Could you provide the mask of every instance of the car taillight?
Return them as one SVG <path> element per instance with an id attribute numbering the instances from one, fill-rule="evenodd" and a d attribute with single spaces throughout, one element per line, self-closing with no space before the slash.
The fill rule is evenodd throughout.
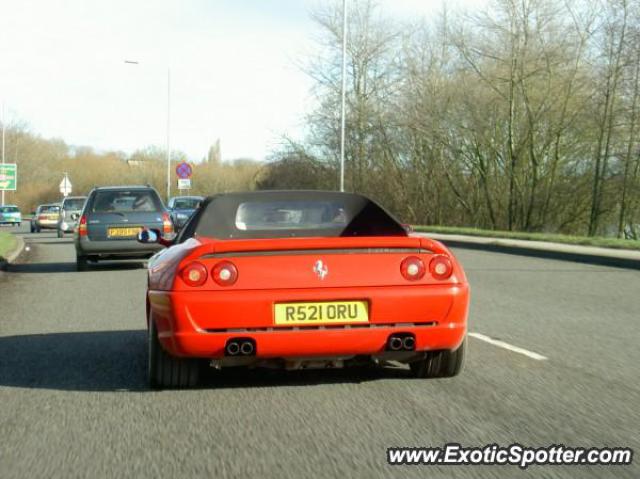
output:
<path id="1" fill-rule="evenodd" d="M 443 280 L 448 278 L 452 275 L 453 267 L 451 261 L 447 256 L 441 255 L 437 255 L 432 258 L 429 264 L 429 269 L 432 276 L 437 279 Z"/>
<path id="2" fill-rule="evenodd" d="M 80 219 L 78 226 L 78 232 L 79 236 L 84 237 L 82 236 L 87 236 L 87 220 L 85 215 L 83 215 Z"/>
<path id="3" fill-rule="evenodd" d="M 238 272 L 236 266 L 232 263 L 228 261 L 223 261 L 218 263 L 214 266 L 212 270 L 212 274 L 214 281 L 218 284 L 222 286 L 229 286 L 234 284 L 237 280 L 238 276 Z"/>
<path id="4" fill-rule="evenodd" d="M 189 286 L 195 287 L 202 286 L 206 282 L 208 274 L 206 267 L 202 263 L 196 262 L 192 262 L 185 267 L 181 272 L 181 276 L 183 281 Z"/>
<path id="5" fill-rule="evenodd" d="M 162 217 L 163 219 L 163 232 L 164 234 L 168 234 L 173 233 L 174 229 L 173 228 L 173 224 L 172 222 L 169 214 L 165 212 Z"/>
<path id="6" fill-rule="evenodd" d="M 426 270 L 423 261 L 417 257 L 413 256 L 404 259 L 401 264 L 401 272 L 404 278 L 408 280 L 413 281 L 421 279 L 424 275 Z"/>

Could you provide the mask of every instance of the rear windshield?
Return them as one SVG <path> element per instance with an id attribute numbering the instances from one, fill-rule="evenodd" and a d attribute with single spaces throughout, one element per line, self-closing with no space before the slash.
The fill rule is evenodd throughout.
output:
<path id="1" fill-rule="evenodd" d="M 152 190 L 126 190 L 98 191 L 95 196 L 92 209 L 93 212 L 145 212 L 158 211 L 162 210 L 162 204 L 157 194 Z"/>
<path id="2" fill-rule="evenodd" d="M 178 198 L 174 200 L 173 207 L 175 209 L 196 209 L 202 200 L 198 198 Z"/>
<path id="3" fill-rule="evenodd" d="M 407 236 L 406 231 L 392 216 L 374 202 L 360 195 L 344 193 L 312 191 L 301 192 L 267 192 L 226 194 L 208 199 L 192 218 L 181 236 L 181 241 L 194 235 L 223 239 L 280 238 L 291 237 L 385 236 Z"/>
<path id="4" fill-rule="evenodd" d="M 347 224 L 347 216 L 343 204 L 339 201 L 271 201 L 263 202 L 254 201 L 241 203 L 236 210 L 235 225 L 238 230 L 247 231 L 265 230 L 310 229 L 320 229 L 340 227 L 344 228 Z"/>
<path id="5" fill-rule="evenodd" d="M 59 206 L 55 205 L 45 205 L 40 207 L 40 212 L 43 213 L 55 213 L 59 212 L 60 208 Z"/>
<path id="6" fill-rule="evenodd" d="M 80 198 L 76 199 L 72 199 L 66 200 L 63 204 L 63 209 L 68 210 L 80 210 L 83 208 L 85 200 L 84 198 Z"/>
<path id="7" fill-rule="evenodd" d="M 0 207 L 0 213 L 19 213 L 19 209 L 17 207 L 13 206 L 6 206 L 4 207 Z"/>

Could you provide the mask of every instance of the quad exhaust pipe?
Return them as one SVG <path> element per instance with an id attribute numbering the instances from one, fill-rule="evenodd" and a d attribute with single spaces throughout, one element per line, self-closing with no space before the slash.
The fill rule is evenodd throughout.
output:
<path id="1" fill-rule="evenodd" d="M 415 350 L 415 335 L 408 333 L 399 333 L 390 335 L 387 341 L 387 350 L 394 351 L 411 351 Z"/>
<path id="2" fill-rule="evenodd" d="M 250 356 L 255 354 L 256 347 L 255 346 L 255 342 L 253 339 L 243 338 L 232 338 L 227 341 L 225 348 L 225 355 L 230 356 Z"/>
<path id="3" fill-rule="evenodd" d="M 388 341 L 388 348 L 393 351 L 397 351 L 403 348 L 403 340 L 399 337 L 395 336 L 391 336 Z"/>

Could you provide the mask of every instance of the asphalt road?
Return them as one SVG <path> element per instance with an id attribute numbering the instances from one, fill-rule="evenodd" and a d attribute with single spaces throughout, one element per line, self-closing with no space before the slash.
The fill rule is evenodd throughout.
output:
<path id="1" fill-rule="evenodd" d="M 202 389 L 152 392 L 145 388 L 144 272 L 139 263 L 102 264 L 86 273 L 76 273 L 71 238 L 57 239 L 53 233 L 29 234 L 24 226 L 22 233 L 30 249 L 8 272 L 0 273 L 0 478 L 81 477 L 343 477 L 347 478 L 408 477 L 640 477 L 639 458 L 630 466 L 536 466 L 523 471 L 514 466 L 387 466 L 386 449 L 392 446 L 440 446 L 454 441 L 465 446 L 519 443 L 528 447 L 561 444 L 586 447 L 625 446 L 640 450 L 640 396 L 639 375 L 640 271 L 457 249 L 472 285 L 470 330 L 547 357 L 544 361 L 470 337 L 466 370 L 455 379 L 413 380 L 404 369 L 285 372 L 259 371 L 211 376 Z"/>

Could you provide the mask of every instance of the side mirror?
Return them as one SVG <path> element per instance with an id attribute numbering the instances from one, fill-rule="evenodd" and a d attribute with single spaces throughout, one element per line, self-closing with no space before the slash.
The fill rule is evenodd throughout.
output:
<path id="1" fill-rule="evenodd" d="M 138 242 L 146 244 L 150 244 L 159 243 L 160 234 L 158 230 L 152 229 L 153 230 L 147 229 L 143 229 L 138 233 L 137 238 Z"/>
<path id="2" fill-rule="evenodd" d="M 80 216 L 79 213 L 72 213 L 70 216 L 73 221 L 77 221 L 78 220 Z"/>

